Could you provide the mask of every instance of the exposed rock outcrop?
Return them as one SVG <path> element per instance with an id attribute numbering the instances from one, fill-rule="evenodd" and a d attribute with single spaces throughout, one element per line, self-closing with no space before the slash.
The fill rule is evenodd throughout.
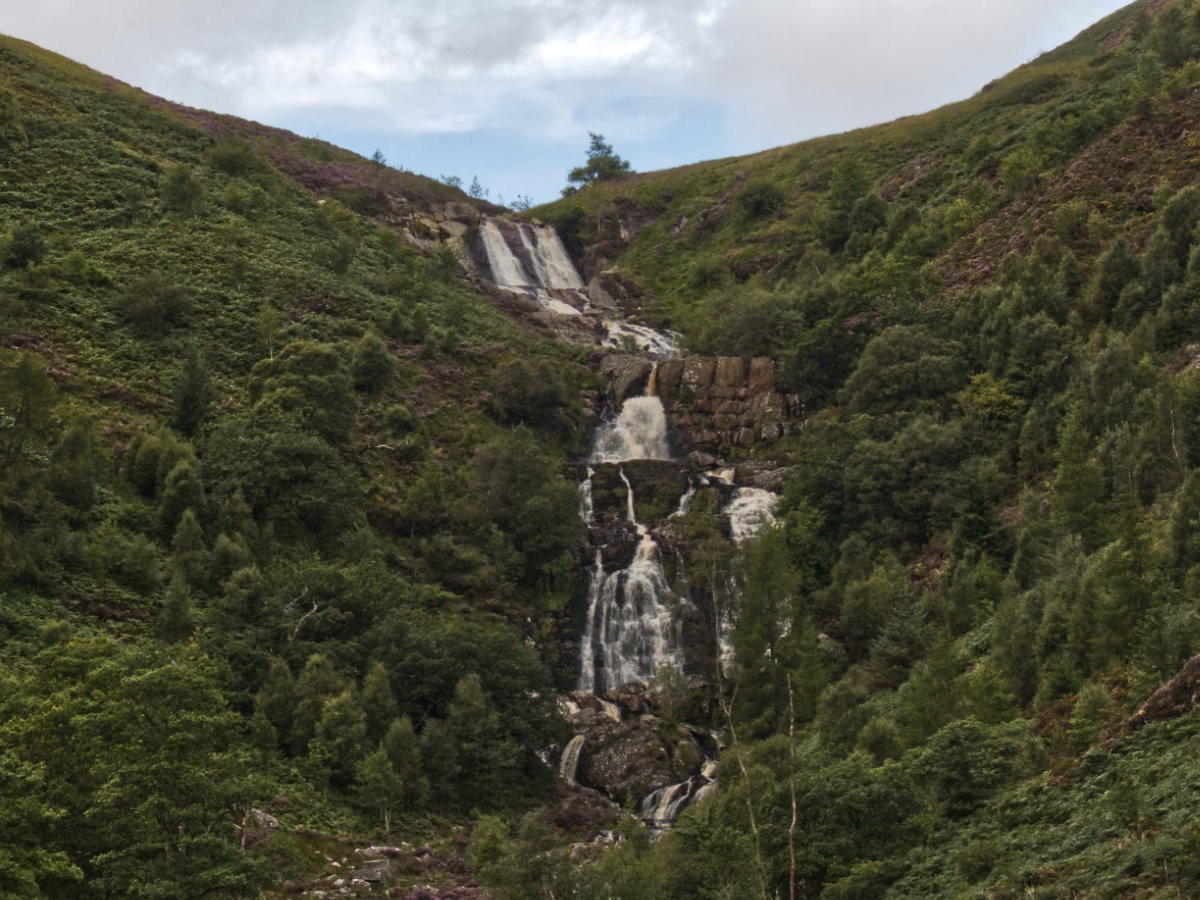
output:
<path id="1" fill-rule="evenodd" d="M 1200 654 L 1189 659 L 1174 677 L 1154 691 L 1135 713 L 1111 731 L 1100 744 L 1104 749 L 1111 749 L 1135 731 L 1152 722 L 1174 718 L 1184 715 L 1194 709 L 1200 701 Z"/>
<path id="2" fill-rule="evenodd" d="M 636 716 L 617 722 L 604 718 L 595 717 L 586 729 L 586 744 L 578 772 L 578 783 L 601 791 L 615 802 L 624 805 L 631 802 L 637 804 L 653 792 L 668 785 L 680 782 L 699 773 L 705 759 L 704 752 L 688 731 L 670 729 L 653 716 Z"/>
<path id="3" fill-rule="evenodd" d="M 668 416 L 677 456 L 697 451 L 718 453 L 731 447 L 747 447 L 794 433 L 801 427 L 801 409 L 797 400 L 782 393 L 776 388 L 774 360 L 764 357 L 755 358 L 687 356 L 660 361 L 655 374 L 655 392 L 661 398 Z M 607 378 L 612 398 L 619 403 L 645 389 L 653 367 L 646 359 L 634 356 L 613 355 L 602 361 L 601 374 Z"/>

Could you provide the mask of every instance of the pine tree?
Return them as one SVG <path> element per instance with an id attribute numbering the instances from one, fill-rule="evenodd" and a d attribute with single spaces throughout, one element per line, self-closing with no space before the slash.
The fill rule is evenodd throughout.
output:
<path id="1" fill-rule="evenodd" d="M 176 572 L 169 583 L 159 623 L 159 636 L 164 640 L 172 643 L 184 640 L 191 635 L 194 625 L 191 603 L 191 588 L 181 573 Z"/>
<path id="2" fill-rule="evenodd" d="M 189 507 L 183 513 L 175 530 L 172 542 L 172 551 L 169 564 L 176 576 L 182 577 L 190 587 L 200 587 L 206 584 L 210 576 L 211 556 L 206 547 L 201 526 L 193 510 Z"/>
<path id="3" fill-rule="evenodd" d="M 314 734 L 308 745 L 308 752 L 305 766 L 313 776 L 339 789 L 345 789 L 352 783 L 355 770 L 366 745 L 366 717 L 355 693 L 350 687 L 324 701 Z"/>
<path id="4" fill-rule="evenodd" d="M 204 487 L 196 464 L 192 458 L 185 458 L 176 463 L 167 476 L 163 485 L 163 491 L 159 506 L 159 528 L 164 535 L 173 535 L 181 519 L 186 511 L 190 510 L 199 515 L 204 509 Z"/>
<path id="5" fill-rule="evenodd" d="M 255 696 L 255 706 L 256 714 L 261 714 L 274 730 L 275 734 L 280 737 L 285 737 L 291 732 L 293 711 L 297 701 L 297 687 L 290 669 L 285 661 L 274 656 L 270 662 L 267 674 L 262 686 Z"/>
<path id="6" fill-rule="evenodd" d="M 298 756 L 305 752 L 311 739 L 315 736 L 318 723 L 322 717 L 325 701 L 343 690 L 344 680 L 337 674 L 328 658 L 321 654 L 313 654 L 307 661 L 296 683 L 296 699 L 288 743 L 293 755 Z"/>
<path id="7" fill-rule="evenodd" d="M 197 350 L 193 348 L 186 358 L 175 384 L 173 395 L 174 413 L 172 425 L 178 432 L 186 437 L 192 437 L 207 416 L 211 397 L 211 386 L 207 370 Z"/>
<path id="8" fill-rule="evenodd" d="M 394 363 L 383 342 L 377 335 L 368 332 L 355 347 L 351 363 L 351 373 L 356 389 L 365 392 L 377 392 L 383 389 L 391 378 L 394 368 Z"/>

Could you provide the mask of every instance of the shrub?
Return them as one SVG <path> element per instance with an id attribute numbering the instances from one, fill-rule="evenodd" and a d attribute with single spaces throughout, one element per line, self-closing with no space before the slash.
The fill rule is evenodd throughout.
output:
<path id="1" fill-rule="evenodd" d="M 356 389 L 366 392 L 376 392 L 385 387 L 392 375 L 394 368 L 394 362 L 382 340 L 376 334 L 366 334 L 355 347 L 351 363 L 351 373 Z"/>
<path id="2" fill-rule="evenodd" d="M 774 216 L 784 207 L 786 199 L 781 191 L 774 183 L 767 181 L 750 182 L 737 198 L 738 207 L 748 219 L 759 219 Z"/>
<path id="3" fill-rule="evenodd" d="M 263 168 L 262 162 L 249 145 L 244 141 L 233 139 L 225 139 L 217 143 L 210 152 L 209 160 L 213 167 L 230 176 L 245 176 Z"/>
<path id="4" fill-rule="evenodd" d="M 29 265 L 40 263 L 44 258 L 46 251 L 46 244 L 40 228 L 36 223 L 26 221 L 19 225 L 12 233 L 4 259 L 4 266 L 11 268 L 24 268 Z"/>
<path id="5" fill-rule="evenodd" d="M 182 215 L 190 216 L 198 212 L 202 201 L 203 191 L 201 184 L 193 175 L 190 167 L 182 164 L 171 169 L 164 179 L 162 189 L 162 197 L 168 209 Z"/>
<path id="6" fill-rule="evenodd" d="M 147 337 L 160 337 L 171 327 L 182 324 L 192 308 L 191 300 L 183 289 L 156 274 L 151 274 L 135 282 L 117 301 L 118 310 L 124 319 Z"/>

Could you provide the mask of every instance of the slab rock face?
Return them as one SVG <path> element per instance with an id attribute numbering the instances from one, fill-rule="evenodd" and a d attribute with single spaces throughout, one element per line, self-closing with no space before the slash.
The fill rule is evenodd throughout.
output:
<path id="1" fill-rule="evenodd" d="M 655 375 L 655 393 L 662 399 L 672 431 L 673 451 L 678 455 L 696 450 L 717 451 L 732 446 L 746 447 L 794 433 L 800 428 L 800 411 L 798 400 L 781 393 L 776 389 L 774 360 L 767 357 L 746 358 L 736 357 L 683 356 L 659 362 Z M 641 358 L 612 356 L 601 372 L 608 376 L 613 397 L 619 402 L 644 390 L 650 376 L 648 363 Z"/>

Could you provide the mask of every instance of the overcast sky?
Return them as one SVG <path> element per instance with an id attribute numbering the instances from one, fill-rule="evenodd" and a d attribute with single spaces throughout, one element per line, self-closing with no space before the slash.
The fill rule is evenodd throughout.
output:
<path id="1" fill-rule="evenodd" d="M 161 96 L 197 107 L 231 113 L 332 141 L 367 155 L 379 148 L 391 163 L 431 176 L 479 177 L 494 199 L 528 195 L 537 203 L 557 197 L 567 170 L 583 161 L 590 131 L 601 133 L 640 171 L 750 152 L 920 112 L 972 95 L 988 81 L 1062 42 L 1126 3 L 1120 0 L 339 0 L 29 0 L 0 11 L 0 31 L 35 42 Z"/>

